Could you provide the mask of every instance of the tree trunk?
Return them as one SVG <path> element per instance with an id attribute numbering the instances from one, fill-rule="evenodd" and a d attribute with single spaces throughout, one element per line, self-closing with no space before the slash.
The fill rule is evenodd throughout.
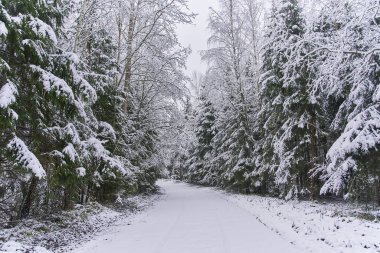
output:
<path id="1" fill-rule="evenodd" d="M 71 191 L 70 187 L 65 187 L 64 191 L 63 208 L 65 210 L 69 210 L 73 208 L 74 204 L 71 198 L 72 198 L 72 189 Z"/>
<path id="2" fill-rule="evenodd" d="M 319 150 L 320 141 L 317 137 L 317 130 L 315 126 L 317 125 L 317 121 L 314 117 L 310 126 L 311 129 L 310 134 L 311 138 L 311 142 L 309 146 L 309 167 L 307 173 L 307 177 L 309 178 L 310 177 L 309 173 L 316 168 L 317 165 L 320 161 L 321 155 L 320 157 Z M 317 177 L 314 177 L 310 178 L 310 199 L 312 200 L 316 199 L 319 195 L 319 180 Z"/>
<path id="3" fill-rule="evenodd" d="M 87 184 L 83 184 L 80 190 L 80 204 L 84 204 L 88 202 L 89 198 L 89 186 Z"/>
<path id="4" fill-rule="evenodd" d="M 377 187 L 376 191 L 377 199 L 377 205 L 380 206 L 380 181 L 378 178 L 377 183 Z"/>
<path id="5" fill-rule="evenodd" d="M 35 199 L 37 192 L 36 194 L 37 189 L 38 179 L 37 177 L 33 176 L 30 183 L 29 187 L 23 200 L 22 205 L 20 208 L 19 215 L 19 219 L 23 219 L 28 217 L 30 213 L 32 205 Z"/>

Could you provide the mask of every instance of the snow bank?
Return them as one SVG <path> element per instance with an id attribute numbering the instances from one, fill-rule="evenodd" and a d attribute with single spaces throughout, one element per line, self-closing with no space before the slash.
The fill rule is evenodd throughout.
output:
<path id="1" fill-rule="evenodd" d="M 13 241 L 10 241 L 6 243 L 0 248 L 0 252 L 13 253 L 52 253 L 52 251 L 50 251 L 45 248 L 37 246 L 38 247 L 33 247 L 27 246 L 17 242 Z"/>
<path id="2" fill-rule="evenodd" d="M 344 203 L 325 204 L 321 203 L 307 201 L 303 202 L 295 201 L 286 201 L 274 198 L 247 195 L 229 194 L 222 193 L 222 197 L 231 202 L 235 203 L 252 214 L 262 223 L 285 239 L 300 247 L 304 248 L 305 252 L 322 253 L 334 252 L 351 253 L 366 252 L 371 253 L 380 252 L 380 224 L 378 220 L 380 216 L 380 210 L 372 212 L 372 214 L 363 212 L 360 208 Z M 366 220 L 365 217 L 370 218 L 378 217 L 373 221 Z"/>
<path id="3" fill-rule="evenodd" d="M 11 253 L 39 253 L 66 252 L 82 243 L 91 240 L 95 234 L 104 232 L 113 225 L 125 222 L 130 223 L 132 218 L 136 214 L 150 206 L 161 196 L 158 195 L 151 195 L 147 196 L 138 196 L 126 198 L 121 197 L 112 207 L 112 209 L 101 205 L 97 203 L 92 203 L 85 205 L 76 205 L 73 211 L 61 212 L 45 215 L 35 219 L 24 220 L 16 226 L 8 229 L 0 229 L 0 253 L 4 252 Z"/>

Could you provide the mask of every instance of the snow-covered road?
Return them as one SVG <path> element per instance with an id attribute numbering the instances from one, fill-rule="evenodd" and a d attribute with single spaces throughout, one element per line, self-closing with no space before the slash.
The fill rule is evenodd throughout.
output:
<path id="1" fill-rule="evenodd" d="M 256 220 L 256 218 L 235 204 L 224 199 L 221 194 L 210 189 L 169 181 L 158 181 L 165 192 L 166 196 L 152 208 L 139 216 L 129 225 L 122 225 L 73 251 L 73 253 L 201 253 L 276 253 L 281 252 L 294 253 L 303 252 L 281 238 L 274 232 L 270 230 Z"/>

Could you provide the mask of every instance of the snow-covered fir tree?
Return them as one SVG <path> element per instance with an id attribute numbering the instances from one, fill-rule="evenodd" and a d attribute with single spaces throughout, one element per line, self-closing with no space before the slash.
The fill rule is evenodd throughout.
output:
<path id="1" fill-rule="evenodd" d="M 197 126 L 196 131 L 195 129 L 196 141 L 194 147 L 193 147 L 188 161 L 186 162 L 188 167 L 187 177 L 190 182 L 198 183 L 201 184 L 214 185 L 219 175 L 215 175 L 216 171 L 212 171 L 210 160 L 212 158 L 211 154 L 212 150 L 212 141 L 216 133 L 215 122 L 216 118 L 214 106 L 207 96 L 206 93 L 199 98 L 200 102 L 199 106 L 198 106 L 196 122 Z"/>
<path id="2" fill-rule="evenodd" d="M 322 178 L 326 181 L 320 193 L 331 192 L 366 201 L 379 202 L 379 172 L 377 166 L 377 156 L 379 127 L 378 126 L 379 113 L 377 101 L 379 65 L 378 56 L 379 35 L 377 31 L 379 26 L 378 20 L 379 14 L 378 9 L 379 3 L 375 1 L 356 1 L 348 2 L 342 1 L 337 4 L 332 2 L 327 7 L 325 25 L 333 26 L 332 33 L 332 39 L 326 42 L 324 50 L 328 52 L 327 62 L 331 66 L 321 65 L 321 75 L 332 77 L 326 81 L 327 85 L 326 91 L 334 96 L 339 103 L 331 124 L 331 130 L 338 134 L 328 151 L 326 164 L 318 171 L 323 173 Z M 335 64 L 336 69 L 332 68 Z"/>
<path id="3" fill-rule="evenodd" d="M 320 100 L 320 94 L 318 88 L 313 87 L 314 72 L 312 63 L 313 55 L 308 55 L 312 47 L 304 40 L 305 34 L 305 23 L 297 1 L 289 1 L 283 0 L 277 8 L 272 10 L 272 19 L 267 32 L 268 40 L 263 58 L 265 63 L 263 70 L 262 85 L 263 100 L 266 104 L 264 108 L 267 119 L 265 126 L 267 135 L 263 136 L 267 145 L 264 150 L 269 156 L 269 166 L 275 173 L 275 180 L 280 188 L 280 192 L 290 198 L 301 195 L 318 194 L 318 188 L 314 186 L 309 174 L 321 162 L 318 145 L 324 134 L 323 128 L 324 124 Z"/>
<path id="4" fill-rule="evenodd" d="M 212 152 L 211 166 L 212 176 L 219 175 L 218 180 L 212 179 L 221 185 L 237 189 L 248 188 L 250 184 L 249 173 L 252 169 L 252 158 L 251 160 L 252 142 L 251 129 L 249 119 L 249 115 L 251 112 L 251 104 L 252 92 L 255 88 L 253 71 L 255 68 L 255 48 L 257 31 L 253 29 L 252 23 L 247 23 L 247 18 L 254 14 L 254 7 L 251 2 L 226 0 L 220 2 L 220 10 L 211 10 L 209 27 L 211 31 L 211 36 L 208 41 L 212 47 L 203 53 L 203 58 L 209 61 L 212 67 L 210 71 L 209 75 L 217 76 L 213 83 L 222 92 L 223 104 L 217 105 L 219 108 L 217 115 L 216 125 L 217 133 L 212 141 Z"/>

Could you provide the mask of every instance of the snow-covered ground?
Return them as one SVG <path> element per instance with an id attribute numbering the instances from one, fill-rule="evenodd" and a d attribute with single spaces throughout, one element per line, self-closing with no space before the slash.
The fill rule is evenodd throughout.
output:
<path id="1" fill-rule="evenodd" d="M 232 194 L 213 188 L 199 187 L 173 181 L 163 180 L 158 183 L 165 195 L 152 207 L 126 219 L 111 211 L 109 213 L 102 211 L 99 216 L 92 216 L 92 219 L 109 220 L 119 219 L 113 225 L 98 233 L 91 241 L 80 244 L 76 242 L 71 245 L 60 250 L 69 253 L 123 253 L 127 252 L 140 253 L 250 253 L 256 252 L 263 253 L 279 252 L 294 253 L 312 252 L 317 253 L 373 253 L 380 253 L 380 224 L 377 219 L 371 221 L 367 220 L 359 208 L 343 203 L 328 203 L 285 201 L 279 199 L 247 195 Z M 34 246 L 34 251 L 25 251 L 25 245 L 11 241 L 3 245 L 1 252 L 25 252 L 48 253 L 44 248 Z M 373 218 L 380 213 L 372 212 Z"/>
<path id="2" fill-rule="evenodd" d="M 304 252 L 262 224 L 251 214 L 234 203 L 225 200 L 224 195 L 209 188 L 191 186 L 187 184 L 169 181 L 160 181 L 159 185 L 165 190 L 166 197 L 151 209 L 141 215 L 129 225 L 120 226 L 95 240 L 73 251 L 72 253 L 123 253 L 127 252 L 140 253 L 246 253 L 258 252 L 275 253 L 279 252 L 296 253 Z"/>
<path id="3" fill-rule="evenodd" d="M 379 222 L 380 212 L 365 213 L 358 207 L 345 203 L 322 203 L 307 201 L 302 202 L 296 201 L 286 201 L 274 198 L 256 196 L 252 195 L 226 194 L 225 192 L 220 192 L 221 196 L 228 201 L 237 205 L 250 213 L 259 221 L 267 227 L 278 234 L 283 238 L 304 249 L 304 252 L 323 253 L 362 253 L 376 253 L 380 252 L 380 224 Z M 371 221 L 375 216 L 375 220 Z"/>
<path id="4" fill-rule="evenodd" d="M 97 203 L 91 203 L 87 205 L 77 205 L 74 210 L 46 215 L 42 215 L 38 218 L 23 221 L 15 227 L 7 229 L 0 229 L 0 253 L 6 252 L 9 253 L 40 253 L 63 252 L 76 247 L 80 244 L 90 240 L 98 234 L 104 233 L 116 225 L 125 224 L 129 224 L 134 217 L 152 205 L 161 196 L 156 194 L 147 196 L 138 196 L 126 198 L 119 198 L 119 201 L 112 208 L 108 208 Z"/>

